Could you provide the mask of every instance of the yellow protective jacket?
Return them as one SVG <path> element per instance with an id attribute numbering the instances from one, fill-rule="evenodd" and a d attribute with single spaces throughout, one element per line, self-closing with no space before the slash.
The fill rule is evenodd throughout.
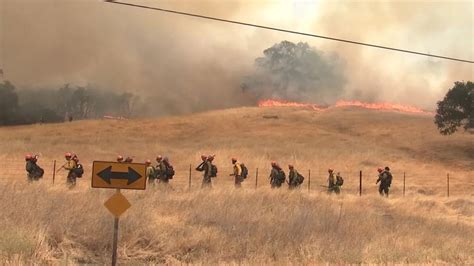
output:
<path id="1" fill-rule="evenodd" d="M 146 169 L 146 177 L 149 178 L 155 178 L 155 168 L 152 166 L 147 166 Z"/>
<path id="2" fill-rule="evenodd" d="M 236 162 L 234 165 L 233 170 L 233 176 L 241 176 L 242 174 L 242 168 L 240 162 Z"/>
<path id="3" fill-rule="evenodd" d="M 68 160 L 64 166 L 64 169 L 69 170 L 71 170 L 77 167 L 77 165 L 75 161 L 71 159 L 72 160 Z"/>
<path id="4" fill-rule="evenodd" d="M 289 183 L 292 185 L 293 185 L 297 184 L 298 174 L 297 170 L 295 169 L 291 170 L 290 170 L 288 177 L 289 179 Z"/>
<path id="5" fill-rule="evenodd" d="M 206 160 L 203 167 L 204 169 L 204 177 L 206 178 L 210 178 L 211 174 L 212 163 L 208 160 Z"/>
<path id="6" fill-rule="evenodd" d="M 328 179 L 328 187 L 331 187 L 329 188 L 336 186 L 336 179 L 334 173 L 330 173 Z"/>

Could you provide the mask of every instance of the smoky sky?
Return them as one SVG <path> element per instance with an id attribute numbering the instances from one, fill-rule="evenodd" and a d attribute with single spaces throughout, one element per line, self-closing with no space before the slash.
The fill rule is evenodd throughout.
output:
<path id="1" fill-rule="evenodd" d="M 240 87 L 242 78 L 255 72 L 254 60 L 262 55 L 264 50 L 281 41 L 304 42 L 324 53 L 335 54 L 345 62 L 344 75 L 346 79 L 340 98 L 403 103 L 431 109 L 456 80 L 473 80 L 473 64 L 459 63 L 362 47 L 316 39 L 214 22 L 110 4 L 95 0 L 0 0 L 0 50 L 0 66 L 4 72 L 4 77 L 19 87 L 58 87 L 65 83 L 84 85 L 91 84 L 104 89 L 133 92 L 153 104 L 153 113 L 183 113 L 253 104 L 255 99 L 251 95 L 243 94 Z M 172 1 L 132 1 L 133 2 L 290 29 L 443 55 L 470 59 L 474 59 L 473 1 L 424 2 L 352 1 Z"/>

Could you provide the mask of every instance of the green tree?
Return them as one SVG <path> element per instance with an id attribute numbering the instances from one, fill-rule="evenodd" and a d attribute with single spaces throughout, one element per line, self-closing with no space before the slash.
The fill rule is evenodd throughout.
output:
<path id="1" fill-rule="evenodd" d="M 63 87 L 59 88 L 57 92 L 56 103 L 56 109 L 58 114 L 64 117 L 67 115 L 65 114 L 71 114 L 72 112 L 72 105 L 71 101 L 74 90 L 70 85 L 71 84 L 65 84 Z"/>
<path id="2" fill-rule="evenodd" d="M 74 116 L 78 118 L 83 119 L 89 118 L 93 104 L 93 100 L 88 89 L 87 88 L 78 86 L 74 92 L 73 93 L 71 99 L 71 103 Z"/>
<path id="3" fill-rule="evenodd" d="M 282 41 L 263 51 L 263 57 L 260 57 L 255 60 L 255 72 L 250 76 L 246 77 L 241 87 L 244 92 L 248 91 L 254 95 L 259 99 L 266 98 L 277 98 L 289 100 L 302 100 L 323 103 L 331 102 L 338 98 L 342 92 L 345 83 L 344 68 L 344 62 L 335 54 L 325 53 L 302 42 L 296 43 L 288 41 Z"/>
<path id="4" fill-rule="evenodd" d="M 120 108 L 122 112 L 122 114 L 126 117 L 131 117 L 133 114 L 138 103 L 139 99 L 138 97 L 131 93 L 125 92 L 120 95 Z"/>
<path id="5" fill-rule="evenodd" d="M 15 91 L 15 87 L 8 81 L 3 82 L 5 83 L 0 83 L 0 125 L 7 125 L 16 123 L 18 112 L 19 107 L 18 102 L 18 97 Z"/>
<path id="6" fill-rule="evenodd" d="M 441 134 L 448 135 L 455 133 L 459 127 L 463 126 L 465 130 L 470 128 L 474 128 L 474 83 L 470 81 L 465 82 L 455 82 L 454 87 L 448 91 L 443 100 L 437 103 L 438 106 L 436 111 L 435 122 Z"/>
<path id="7" fill-rule="evenodd" d="M 123 116 L 129 117 L 136 113 L 141 107 L 138 97 L 133 94 L 125 92 L 119 93 L 112 89 L 106 90 L 102 90 L 90 85 L 83 87 L 66 84 L 59 89 L 47 88 L 20 88 L 17 90 L 14 85 L 7 81 L 4 83 L 0 83 L 0 125 L 25 124 L 56 122 L 64 121 L 65 116 L 69 115 L 76 119 L 84 119 L 99 118 L 104 115 Z"/>

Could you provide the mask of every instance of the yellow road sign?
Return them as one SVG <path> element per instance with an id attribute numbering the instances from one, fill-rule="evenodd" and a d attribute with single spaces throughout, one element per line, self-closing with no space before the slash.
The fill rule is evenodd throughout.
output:
<path id="1" fill-rule="evenodd" d="M 110 198 L 104 203 L 105 207 L 116 217 L 118 217 L 122 214 L 129 208 L 131 207 L 131 205 L 129 201 L 119 192 L 117 192 Z"/>
<path id="2" fill-rule="evenodd" d="M 105 188 L 128 189 L 133 189 L 144 190 L 146 187 L 146 165 L 137 163 L 121 163 L 115 162 L 93 161 L 92 180 L 92 188 Z"/>

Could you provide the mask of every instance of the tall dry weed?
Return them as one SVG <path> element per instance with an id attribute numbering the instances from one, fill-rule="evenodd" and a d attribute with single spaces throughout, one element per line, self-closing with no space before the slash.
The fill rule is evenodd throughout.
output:
<path id="1" fill-rule="evenodd" d="M 191 192 L 165 191 L 158 189 L 143 191 L 122 191 L 132 203 L 132 208 L 121 218 L 119 240 L 119 257 L 121 263 L 189 263 L 194 264 L 233 263 L 256 264 L 269 263 L 296 264 L 319 263 L 468 263 L 473 261 L 474 247 L 473 243 L 474 225 L 471 213 L 466 214 L 463 209 L 473 205 L 474 201 L 463 199 L 444 199 L 437 197 L 420 197 L 387 199 L 376 196 L 360 196 L 344 195 L 338 197 L 301 191 L 273 190 L 268 189 L 248 190 L 218 189 Z M 112 190 L 77 189 L 73 191 L 37 184 L 25 187 L 5 187 L 0 204 L 2 212 L 0 248 L 3 264 L 19 260 L 24 263 L 41 262 L 58 262 L 65 259 L 78 263 L 108 263 L 110 258 L 113 217 L 101 204 L 112 194 Z"/>

